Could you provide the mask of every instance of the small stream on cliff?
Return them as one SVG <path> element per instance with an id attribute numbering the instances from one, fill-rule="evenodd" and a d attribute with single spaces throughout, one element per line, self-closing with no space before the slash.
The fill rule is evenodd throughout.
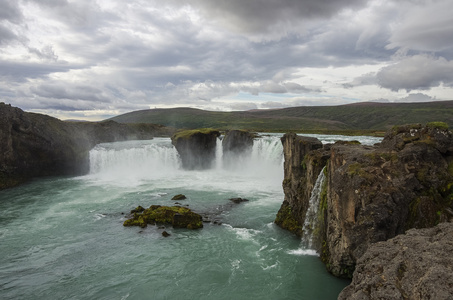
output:
<path id="1" fill-rule="evenodd" d="M 226 162 L 220 159 L 222 152 L 218 151 L 217 160 L 212 169 L 203 171 L 185 171 L 181 169 L 178 155 L 168 138 L 158 138 L 148 141 L 133 141 L 98 145 L 90 152 L 91 170 L 87 176 L 38 179 L 19 187 L 0 192 L 0 299 L 336 299 L 338 294 L 349 282 L 331 276 L 312 250 L 302 248 L 299 239 L 274 225 L 273 221 L 284 197 L 281 185 L 283 178 L 281 135 L 271 134 L 255 140 L 252 152 L 248 157 Z M 203 215 L 211 221 L 199 230 L 164 228 L 150 225 L 146 228 L 126 227 L 122 225 L 129 211 L 139 205 L 147 207 L 153 204 L 176 205 L 171 198 L 177 194 L 184 194 L 188 198 L 177 202 Z M 330 136 L 317 136 L 323 143 L 345 138 Z M 380 140 L 366 137 L 353 137 L 365 143 L 372 144 Z M 229 198 L 243 197 L 250 201 L 235 204 Z M 164 229 L 172 235 L 166 237 L 161 236 Z"/>

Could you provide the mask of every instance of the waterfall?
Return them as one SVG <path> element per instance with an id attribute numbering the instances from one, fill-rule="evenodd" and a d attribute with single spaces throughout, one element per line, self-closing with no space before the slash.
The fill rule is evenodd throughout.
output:
<path id="1" fill-rule="evenodd" d="M 309 249 L 313 248 L 313 236 L 314 230 L 318 220 L 318 211 L 320 203 L 321 193 L 324 182 L 326 177 L 324 173 L 325 166 L 319 174 L 316 181 L 314 186 L 309 200 L 309 205 L 305 217 L 305 221 L 303 227 L 303 235 L 302 239 L 306 244 L 307 248 Z"/>
<path id="2" fill-rule="evenodd" d="M 156 138 L 152 140 L 116 142 L 96 145 L 90 152 L 90 175 L 97 178 L 108 180 L 122 180 L 135 181 L 171 177 L 186 171 L 181 169 L 181 162 L 178 152 L 172 144 L 170 138 Z M 247 153 L 236 155 L 231 161 L 225 162 L 221 138 L 217 139 L 216 146 L 216 156 L 211 169 L 204 171 L 213 173 L 230 172 L 244 176 L 273 177 L 277 176 L 279 182 L 283 172 L 283 149 L 280 139 L 280 135 L 271 135 L 255 139 L 252 149 Z"/>
<path id="3" fill-rule="evenodd" d="M 276 136 L 270 135 L 272 136 L 265 136 L 254 140 L 251 157 L 252 161 L 260 162 L 265 161 L 271 162 L 275 164 L 283 164 L 283 147 L 280 140 L 280 136 Z"/>
<path id="4" fill-rule="evenodd" d="M 216 151 L 215 168 L 218 169 L 218 170 L 223 168 L 223 151 L 222 140 L 219 138 L 217 138 L 216 143 Z"/>
<path id="5" fill-rule="evenodd" d="M 100 144 L 94 147 L 90 152 L 90 174 L 105 174 L 123 176 L 136 176 L 140 175 L 145 176 L 157 173 L 163 173 L 179 169 L 180 162 L 178 154 L 176 150 L 171 144 L 170 139 L 161 138 L 157 138 L 147 141 L 133 141 L 109 143 Z"/>

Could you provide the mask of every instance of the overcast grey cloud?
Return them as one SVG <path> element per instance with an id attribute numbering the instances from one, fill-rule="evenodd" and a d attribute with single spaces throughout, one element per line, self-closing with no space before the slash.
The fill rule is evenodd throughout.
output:
<path id="1" fill-rule="evenodd" d="M 207 109 L 226 110 L 286 107 L 300 105 L 330 105 L 372 100 L 391 101 L 452 100 L 453 95 L 453 3 L 449 0 L 368 0 L 252 0 L 248 1 L 174 0 L 165 1 L 145 0 L 120 1 L 116 0 L 2 0 L 0 6 L 0 100 L 27 110 L 42 112 L 64 118 L 98 119 L 133 110 L 160 107 L 188 106 Z"/>

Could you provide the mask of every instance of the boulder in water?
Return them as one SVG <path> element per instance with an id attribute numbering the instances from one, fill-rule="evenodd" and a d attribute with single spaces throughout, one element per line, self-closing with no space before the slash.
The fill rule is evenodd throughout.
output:
<path id="1" fill-rule="evenodd" d="M 135 212 L 130 219 L 126 220 L 123 224 L 125 226 L 138 226 L 143 228 L 150 224 L 169 224 L 176 228 L 198 229 L 203 227 L 202 221 L 202 217 L 198 214 L 193 212 L 188 208 L 177 206 L 168 207 L 168 206 L 153 205 L 146 209 L 141 212 Z"/>
<path id="2" fill-rule="evenodd" d="M 171 200 L 184 200 L 188 198 L 186 196 L 182 194 L 178 194 L 178 195 L 173 196 Z"/>
<path id="3" fill-rule="evenodd" d="M 234 203 L 238 204 L 240 203 L 249 201 L 250 200 L 243 198 L 239 198 L 239 197 L 237 198 L 230 198 L 229 200 L 233 202 Z"/>

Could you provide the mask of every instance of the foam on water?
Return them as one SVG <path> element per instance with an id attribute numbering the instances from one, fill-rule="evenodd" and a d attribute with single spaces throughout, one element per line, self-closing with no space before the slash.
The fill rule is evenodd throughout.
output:
<path id="1" fill-rule="evenodd" d="M 304 255 L 315 256 L 319 256 L 319 255 L 315 250 L 303 248 L 299 248 L 299 249 L 294 250 L 290 250 L 286 253 L 293 255 Z"/>

